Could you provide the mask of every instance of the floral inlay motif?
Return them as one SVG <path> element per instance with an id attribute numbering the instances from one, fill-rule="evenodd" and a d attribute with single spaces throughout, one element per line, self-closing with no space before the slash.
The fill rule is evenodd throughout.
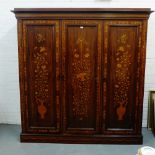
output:
<path id="1" fill-rule="evenodd" d="M 40 101 L 39 99 L 40 105 L 38 105 L 38 111 L 41 117 L 41 119 L 44 119 L 45 115 L 46 111 L 47 113 L 47 109 L 44 105 L 44 103 L 41 99 Z"/>
<path id="2" fill-rule="evenodd" d="M 79 120 L 83 120 L 86 117 L 88 117 L 88 105 L 90 97 L 90 78 L 91 72 L 90 68 L 91 63 L 90 56 L 90 50 L 88 46 L 87 42 L 81 34 L 81 35 L 77 41 L 76 42 L 76 48 L 73 49 L 73 53 L 72 68 L 72 75 L 73 73 L 72 83 L 74 83 L 73 90 L 74 93 L 73 98 L 73 103 L 72 101 L 73 107 L 73 112 L 74 116 L 78 118 Z"/>
<path id="3" fill-rule="evenodd" d="M 118 44 L 115 57 L 116 57 L 115 73 L 116 83 L 114 86 L 114 103 L 116 107 L 116 113 L 119 121 L 123 120 L 126 112 L 126 108 L 128 101 L 128 94 L 129 88 L 131 81 L 130 77 L 130 73 L 129 69 L 131 65 L 131 47 L 128 43 L 128 38 L 127 34 L 121 34 L 118 39 L 117 42 Z"/>
<path id="4" fill-rule="evenodd" d="M 48 89 L 48 59 L 47 50 L 45 46 L 44 47 L 45 42 L 45 38 L 44 34 L 38 33 L 37 33 L 35 38 L 36 44 L 34 48 L 33 57 L 33 68 L 35 73 L 34 76 L 34 89 L 35 103 L 36 101 L 38 108 L 37 108 L 41 119 L 44 119 L 47 111 L 46 105 L 47 103 L 49 90 Z"/>

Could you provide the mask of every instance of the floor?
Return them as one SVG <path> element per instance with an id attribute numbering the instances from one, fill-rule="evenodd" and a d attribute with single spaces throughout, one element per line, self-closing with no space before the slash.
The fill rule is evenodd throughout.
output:
<path id="1" fill-rule="evenodd" d="M 89 144 L 91 145 L 83 144 L 61 144 L 35 143 L 20 143 L 19 138 L 20 130 L 20 126 L 18 125 L 0 125 L 0 155 L 136 155 L 138 148 L 142 147 L 142 145 L 111 145 Z M 151 134 L 152 133 L 145 128 L 143 130 L 144 141 L 143 145 L 148 146 L 155 147 L 155 137 Z"/>

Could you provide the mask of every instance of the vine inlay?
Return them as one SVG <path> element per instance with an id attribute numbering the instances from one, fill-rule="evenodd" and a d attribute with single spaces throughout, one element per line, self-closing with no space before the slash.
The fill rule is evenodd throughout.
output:
<path id="1" fill-rule="evenodd" d="M 36 101 L 38 108 L 37 108 L 41 119 L 44 119 L 46 114 L 47 110 L 46 106 L 48 98 L 48 91 L 49 93 L 48 86 L 48 56 L 46 47 L 44 46 L 45 42 L 45 38 L 44 34 L 38 33 L 37 33 L 35 37 L 36 41 L 36 45 L 34 47 L 33 59 L 34 73 L 34 89 L 35 95 L 34 93 L 35 99 L 35 103 Z"/>
<path id="2" fill-rule="evenodd" d="M 118 39 L 117 41 L 118 45 L 116 53 L 116 61 L 115 72 L 116 82 L 114 86 L 114 103 L 116 107 L 116 113 L 119 121 L 123 120 L 126 112 L 126 108 L 128 101 L 128 94 L 129 88 L 131 81 L 130 77 L 130 73 L 129 69 L 131 65 L 131 55 L 130 50 L 131 45 L 128 44 L 128 38 L 127 34 L 121 34 Z"/>
<path id="3" fill-rule="evenodd" d="M 74 93 L 73 98 L 73 115 L 81 120 L 82 120 L 86 117 L 88 117 L 88 105 L 90 97 L 89 95 L 90 93 L 90 77 L 91 73 L 90 69 L 91 65 L 90 54 L 90 49 L 89 49 L 87 41 L 85 40 L 82 32 L 79 38 L 76 42 L 76 48 L 73 49 L 73 53 L 72 68 L 73 68 L 72 73 L 73 74 L 72 83 L 74 83 L 73 90 Z"/>

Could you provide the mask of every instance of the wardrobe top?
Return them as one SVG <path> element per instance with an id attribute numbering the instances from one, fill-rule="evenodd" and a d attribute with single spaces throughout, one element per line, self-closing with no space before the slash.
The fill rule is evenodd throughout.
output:
<path id="1" fill-rule="evenodd" d="M 92 12 L 101 13 L 149 13 L 154 12 L 149 8 L 14 8 L 14 10 L 12 10 L 12 12 L 17 13 L 45 13 L 43 12 L 50 13 L 70 13 L 68 12 L 73 13 L 79 12 L 88 13 L 94 13 Z"/>

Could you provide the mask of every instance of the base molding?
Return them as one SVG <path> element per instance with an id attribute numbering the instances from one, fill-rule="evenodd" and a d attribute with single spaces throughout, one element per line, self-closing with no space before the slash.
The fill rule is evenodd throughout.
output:
<path id="1" fill-rule="evenodd" d="M 110 135 L 102 135 L 82 136 L 75 136 L 57 135 L 48 135 L 26 134 L 21 134 L 20 137 L 21 142 L 28 142 L 45 143 L 62 143 L 79 144 L 142 144 L 143 142 L 143 136 L 141 135 L 127 135 L 129 136 L 119 135 L 112 136 Z"/>

